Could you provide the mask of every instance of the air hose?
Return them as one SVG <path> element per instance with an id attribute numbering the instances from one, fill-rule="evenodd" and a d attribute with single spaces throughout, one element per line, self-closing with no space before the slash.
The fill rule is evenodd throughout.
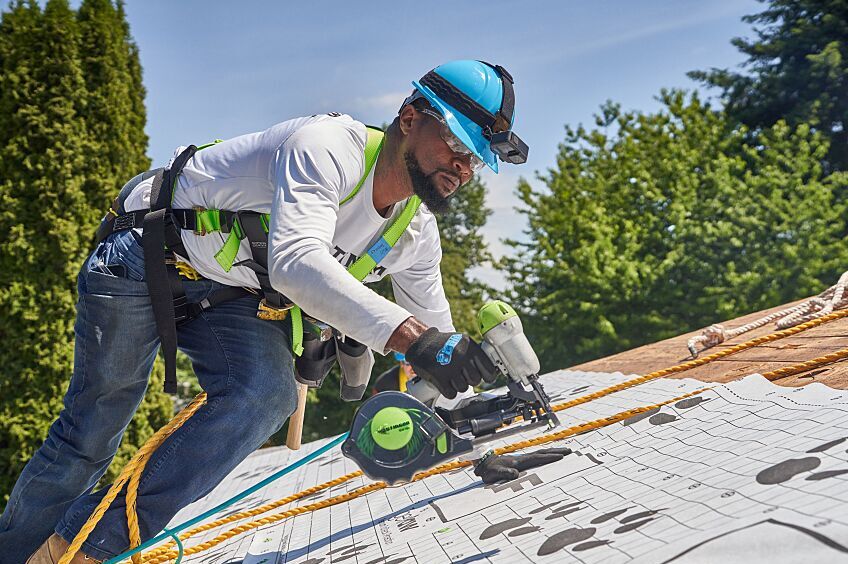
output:
<path id="1" fill-rule="evenodd" d="M 178 538 L 180 532 L 200 522 L 205 520 L 224 509 L 243 499 L 296 469 L 312 461 L 343 442 L 347 437 L 349 433 L 344 433 L 312 453 L 287 466 L 263 480 L 241 492 L 204 513 L 174 527 L 166 529 L 166 531 L 134 548 L 108 560 L 103 564 L 116 564 L 160 542 L 173 538 Z M 177 557 L 176 563 L 181 562 L 181 556 Z"/>

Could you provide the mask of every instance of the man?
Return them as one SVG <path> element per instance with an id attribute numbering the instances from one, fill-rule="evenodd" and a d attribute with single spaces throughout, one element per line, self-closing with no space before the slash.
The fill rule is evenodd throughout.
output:
<path id="1" fill-rule="evenodd" d="M 368 171 L 369 133 L 364 125 L 341 113 L 304 117 L 194 151 L 178 150 L 168 170 L 138 176 L 126 186 L 98 232 L 103 237 L 79 273 L 74 370 L 60 416 L 51 427 L 47 439 L 22 472 L 0 522 L 0 559 L 4 564 L 28 561 L 34 564 L 57 562 L 105 492 L 90 493 L 113 457 L 125 428 L 142 398 L 160 341 L 172 376 L 174 345 L 188 354 L 208 402 L 154 452 L 141 479 L 137 504 L 142 539 L 156 535 L 179 509 L 207 494 L 241 461 L 281 427 L 296 406 L 293 348 L 299 353 L 298 331 L 290 314 L 283 322 L 256 317 L 261 299 L 264 312 L 285 311 L 293 302 L 307 314 L 377 351 L 404 353 L 418 374 L 451 399 L 496 371 L 478 344 L 454 332 L 439 269 L 441 250 L 434 214 L 447 210 L 452 196 L 485 164 L 497 173 L 498 159 L 524 162 L 527 148 L 511 131 L 513 108 L 512 79 L 503 68 L 476 61 L 455 61 L 436 68 L 420 80 L 386 132 L 374 166 Z M 72 562 L 102 561 L 121 553 L 128 545 L 124 500 L 119 495 Z M 369 283 L 391 274 L 397 304 L 389 302 L 360 283 L 342 266 L 366 254 L 380 264 L 364 278 Z M 424 202 L 392 248 L 383 231 L 399 217 L 414 194 Z M 175 279 L 174 260 L 186 262 L 201 276 L 198 280 Z M 160 257 L 166 246 L 175 256 Z"/>

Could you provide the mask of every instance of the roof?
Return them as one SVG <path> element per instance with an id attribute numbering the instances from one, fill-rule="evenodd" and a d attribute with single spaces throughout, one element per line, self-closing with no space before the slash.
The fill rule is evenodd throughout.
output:
<path id="1" fill-rule="evenodd" d="M 675 377 L 695 378 L 707 382 L 728 382 L 755 372 L 766 372 L 848 348 L 848 317 L 829 322 L 768 344 L 759 345 L 686 372 Z M 611 372 L 618 371 L 641 374 L 678 364 L 691 358 L 686 345 L 690 337 L 700 334 L 699 330 L 576 366 L 575 370 Z M 848 389 L 848 362 L 839 362 L 802 372 L 797 375 L 775 380 L 776 385 L 793 387 L 817 382 L 839 389 Z M 705 354 L 724 349 L 742 342 L 776 332 L 773 322 L 708 350 Z M 729 329 L 740 326 L 805 300 L 794 302 L 740 317 L 724 324 Z"/>
<path id="2" fill-rule="evenodd" d="M 526 472 L 516 481 L 485 487 L 469 469 L 460 469 L 395 488 L 377 490 L 347 502 L 286 518 L 271 518 L 263 525 L 234 536 L 183 562 L 217 562 L 325 564 L 380 564 L 462 562 L 665 562 L 684 563 L 730 561 L 759 562 L 848 561 L 848 441 L 848 392 L 844 392 L 847 371 L 843 362 L 771 383 L 759 375 L 740 376 L 811 358 L 848 345 L 848 320 L 834 321 L 684 373 L 630 387 L 560 412 L 563 428 L 679 397 L 709 385 L 713 388 L 546 446 L 569 446 L 576 452 L 557 463 Z M 650 371 L 678 363 L 687 358 L 686 335 L 541 377 L 555 404 L 571 400 Z M 179 512 L 172 525 L 202 512 L 325 444 L 325 440 L 306 445 L 300 452 L 276 447 L 255 452 L 207 497 Z M 229 509 L 228 514 L 279 499 L 356 470 L 337 448 Z M 185 542 L 187 549 L 245 523 L 355 490 L 370 480 L 358 477 L 311 496 L 201 534 Z M 774 332 L 771 327 L 736 338 L 734 344 L 757 334 Z"/>

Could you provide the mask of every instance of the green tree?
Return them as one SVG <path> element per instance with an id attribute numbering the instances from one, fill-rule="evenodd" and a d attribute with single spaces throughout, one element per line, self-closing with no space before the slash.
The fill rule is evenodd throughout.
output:
<path id="1" fill-rule="evenodd" d="M 131 36 L 121 1 L 115 4 L 110 0 L 83 0 L 76 17 L 80 35 L 80 62 L 86 89 L 86 103 L 80 114 L 86 125 L 89 140 L 96 146 L 84 159 L 85 173 L 84 189 L 90 205 L 102 216 L 122 185 L 135 174 L 150 168 L 150 161 L 146 154 L 148 138 L 144 131 L 146 111 L 138 50 Z M 115 458 L 104 478 L 105 482 L 113 480 L 136 450 L 160 427 L 167 422 L 173 412 L 172 400 L 162 391 L 163 365 L 158 358 L 147 394 L 126 432 Z"/>
<path id="2" fill-rule="evenodd" d="M 518 188 L 528 226 L 526 242 L 511 241 L 517 255 L 504 263 L 513 289 L 513 301 L 521 308 L 526 329 L 546 369 L 555 369 L 682 333 L 713 322 L 816 293 L 833 282 L 848 258 L 848 250 L 841 244 L 838 219 L 846 207 L 834 198 L 848 183 L 843 172 L 826 176 L 820 163 L 828 148 L 827 140 L 804 125 L 793 129 L 781 121 L 755 135 L 697 99 L 678 92 L 663 92 L 664 109 L 654 115 L 622 111 L 614 104 L 605 105 L 594 130 L 568 128 L 554 168 L 540 178 L 546 188 L 535 189 L 523 181 Z"/>
<path id="3" fill-rule="evenodd" d="M 446 294 L 450 303 L 454 324 L 457 330 L 479 337 L 476 327 L 476 315 L 485 297 L 491 290 L 484 284 L 472 277 L 471 271 L 490 262 L 492 258 L 484 241 L 481 231 L 491 213 L 485 204 L 486 190 L 485 185 L 475 176 L 470 182 L 463 186 L 453 201 L 450 212 L 438 218 L 443 254 L 441 268 Z"/>
<path id="4" fill-rule="evenodd" d="M 46 436 L 46 429 L 61 407 L 60 401 L 72 361 L 72 327 L 75 296 L 74 277 L 97 217 L 87 205 L 82 186 L 83 148 L 89 148 L 84 124 L 79 117 L 79 107 L 84 101 L 84 84 L 78 61 L 78 38 L 73 14 L 65 2 L 51 0 L 42 13 L 36 4 L 17 3 L 0 23 L 0 54 L 3 70 L 0 80 L 0 128 L 3 138 L 0 147 L 0 202 L 0 230 L 8 235 L 0 242 L 0 336 L 3 340 L 0 387 L 0 430 L 2 491 L 7 494 L 21 468 L 33 452 L 37 439 Z"/>
<path id="5" fill-rule="evenodd" d="M 848 4 L 843 0 L 768 0 L 766 10 L 742 19 L 755 26 L 756 39 L 734 38 L 732 44 L 748 57 L 743 66 L 748 72 L 735 72 L 725 68 L 691 72 L 690 76 L 708 85 L 720 88 L 730 116 L 754 129 L 770 127 L 782 119 L 795 126 L 806 122 L 830 139 L 830 151 L 826 158 L 831 168 L 838 170 L 848 170 Z"/>
<path id="6" fill-rule="evenodd" d="M 109 77 L 90 78 L 87 74 L 98 57 L 104 65 L 111 52 L 94 35 L 113 32 L 94 25 L 80 24 L 65 0 L 49 0 L 42 10 L 35 1 L 13 3 L 0 21 L 0 228 L 6 235 L 0 242 L 0 338 L 5 342 L 0 354 L 0 496 L 4 502 L 21 469 L 45 437 L 48 426 L 57 416 L 72 368 L 77 269 L 90 251 L 93 232 L 120 183 L 146 166 L 143 155 L 147 138 L 128 148 L 118 165 L 102 163 L 124 140 L 126 129 L 116 117 L 109 128 L 97 129 L 92 123 L 110 118 L 88 101 L 115 97 Z M 147 397 L 125 438 L 119 458 L 125 458 L 170 416 L 170 401 L 160 393 L 161 373 L 150 386 L 155 392 Z M 116 25 L 128 56 L 114 63 L 127 69 L 130 82 L 140 66 L 122 25 Z M 137 127 L 139 118 L 124 117 Z"/>
<path id="7" fill-rule="evenodd" d="M 92 205 L 105 211 L 120 187 L 132 176 L 151 167 L 146 153 L 148 138 L 144 131 L 146 112 L 144 105 L 145 90 L 141 84 L 140 67 L 137 50 L 130 36 L 121 5 L 115 6 L 111 0 L 83 0 L 77 14 L 81 48 L 81 65 L 87 93 L 86 103 L 81 114 L 91 138 L 97 145 L 98 158 L 86 159 L 86 192 L 93 196 Z"/>

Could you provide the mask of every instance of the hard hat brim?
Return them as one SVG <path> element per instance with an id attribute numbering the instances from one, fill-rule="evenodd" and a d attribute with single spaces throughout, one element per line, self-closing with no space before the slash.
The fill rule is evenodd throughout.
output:
<path id="1" fill-rule="evenodd" d="M 412 81 L 413 85 L 444 118 L 452 133 L 493 171 L 498 174 L 498 163 L 496 154 L 491 150 L 489 141 L 483 136 L 481 127 L 460 113 L 451 106 L 440 100 L 430 88 L 422 85 L 417 81 Z"/>

